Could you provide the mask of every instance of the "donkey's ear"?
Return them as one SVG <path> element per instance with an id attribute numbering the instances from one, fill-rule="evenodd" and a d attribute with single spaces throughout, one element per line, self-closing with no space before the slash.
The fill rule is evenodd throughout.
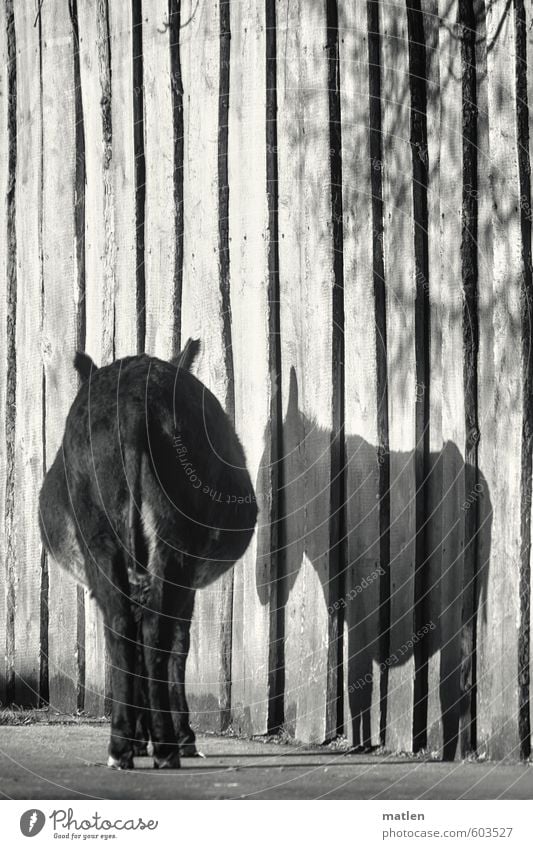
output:
<path id="1" fill-rule="evenodd" d="M 190 370 L 200 350 L 200 340 L 189 338 L 181 352 L 175 357 L 171 361 L 175 366 L 181 369 Z"/>
<path id="2" fill-rule="evenodd" d="M 74 360 L 74 366 L 83 381 L 86 381 L 90 376 L 92 371 L 98 370 L 90 357 L 86 354 L 82 352 L 76 352 Z"/>

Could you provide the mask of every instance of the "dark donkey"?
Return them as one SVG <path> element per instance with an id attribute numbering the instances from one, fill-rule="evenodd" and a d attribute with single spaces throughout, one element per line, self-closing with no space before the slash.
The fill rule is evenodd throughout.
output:
<path id="1" fill-rule="evenodd" d="M 107 648 L 111 664 L 112 714 L 108 765 L 115 768 L 133 768 L 133 756 L 144 747 L 138 736 L 145 701 L 155 768 L 177 768 L 180 756 L 197 754 L 183 687 L 195 590 L 213 582 L 243 555 L 252 537 L 257 515 L 254 490 L 246 468 L 244 453 L 231 423 L 213 394 L 189 371 L 200 345 L 190 339 L 181 354 L 169 363 L 144 355 L 124 358 L 98 370 L 86 354 L 76 354 L 75 365 L 84 382 L 68 414 L 62 446 L 46 476 L 40 494 L 40 525 L 43 542 L 50 555 L 91 591 L 103 613 Z M 177 706 L 177 730 L 172 720 L 171 701 Z"/>

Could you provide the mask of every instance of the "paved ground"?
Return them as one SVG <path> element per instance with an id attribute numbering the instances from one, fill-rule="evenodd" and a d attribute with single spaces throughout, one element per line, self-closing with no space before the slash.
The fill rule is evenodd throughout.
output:
<path id="1" fill-rule="evenodd" d="M 262 798 L 304 799 L 327 798 L 368 799 L 490 799 L 494 798 L 533 799 L 533 765 L 476 763 L 454 764 L 424 761 L 399 756 L 343 754 L 322 748 L 310 750 L 295 746 L 206 736 L 197 741 L 207 759 L 183 760 L 183 769 L 175 771 L 156 771 L 151 768 L 151 759 L 137 759 L 134 772 L 114 772 L 105 767 L 108 727 L 95 725 L 59 725 L 38 724 L 18 727 L 0 726 L 0 795 L 5 798 L 26 799 L 48 798 L 149 799 L 199 799 Z"/>

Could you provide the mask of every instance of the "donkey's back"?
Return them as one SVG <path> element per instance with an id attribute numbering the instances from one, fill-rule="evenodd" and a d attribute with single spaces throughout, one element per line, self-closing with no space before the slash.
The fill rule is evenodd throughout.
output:
<path id="1" fill-rule="evenodd" d="M 55 558 L 68 569 L 75 545 L 70 537 L 63 553 L 64 528 L 53 528 L 64 521 L 65 512 L 79 541 L 87 545 L 95 535 L 108 539 L 111 545 L 120 544 L 131 557 L 137 553 L 141 569 L 157 540 L 177 556 L 185 555 L 191 586 L 198 587 L 210 583 L 237 560 L 247 547 L 255 525 L 257 513 L 254 490 L 246 467 L 244 453 L 230 421 L 215 397 L 188 369 L 144 355 L 119 360 L 104 368 L 90 370 L 68 414 L 63 444 L 40 492 L 41 523 Z"/>

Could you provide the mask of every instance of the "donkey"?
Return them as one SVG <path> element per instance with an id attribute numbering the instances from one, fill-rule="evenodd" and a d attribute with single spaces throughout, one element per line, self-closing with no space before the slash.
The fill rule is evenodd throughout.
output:
<path id="1" fill-rule="evenodd" d="M 62 444 L 44 480 L 39 499 L 40 529 L 43 543 L 52 558 L 89 589 L 103 613 L 107 649 L 111 667 L 112 711 L 108 766 L 117 769 L 133 769 L 133 754 L 146 753 L 142 738 L 142 690 L 145 694 L 154 768 L 178 768 L 181 756 L 197 754 L 185 696 L 184 679 L 195 590 L 213 582 L 243 555 L 251 539 L 257 519 L 256 499 L 239 439 L 216 397 L 189 371 L 200 348 L 199 340 L 189 340 L 181 353 L 169 362 L 145 355 L 126 357 L 98 369 L 86 354 L 77 353 L 74 364 L 83 382 L 68 414 Z M 178 704 L 177 729 L 172 720 L 171 698 Z"/>

